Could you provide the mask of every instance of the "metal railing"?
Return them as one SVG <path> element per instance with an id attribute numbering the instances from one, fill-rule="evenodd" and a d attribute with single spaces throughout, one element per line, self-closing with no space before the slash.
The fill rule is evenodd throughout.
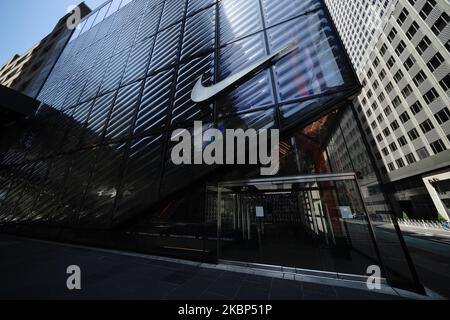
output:
<path id="1" fill-rule="evenodd" d="M 420 227 L 426 229 L 438 229 L 450 231 L 448 222 L 441 222 L 433 220 L 413 219 L 397 219 L 399 225 L 416 227 Z"/>

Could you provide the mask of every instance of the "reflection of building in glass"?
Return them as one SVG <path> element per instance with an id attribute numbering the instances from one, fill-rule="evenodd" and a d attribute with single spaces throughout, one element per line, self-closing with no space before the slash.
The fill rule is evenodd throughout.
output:
<path id="1" fill-rule="evenodd" d="M 450 93 L 450 6 L 447 0 L 414 1 L 398 0 L 375 1 L 375 6 L 367 6 L 361 1 L 332 1 L 326 1 L 345 44 L 359 72 L 359 76 L 364 86 L 362 94 L 357 99 L 358 111 L 378 166 L 389 189 L 394 195 L 394 207 L 399 217 L 405 212 L 410 218 L 434 220 L 438 218 L 438 214 L 449 220 L 449 208 L 445 200 L 440 200 L 425 181 L 428 177 L 448 171 L 450 155 Z M 366 24 L 357 22 L 372 14 L 377 11 L 382 21 L 378 29 L 365 31 Z"/>
<path id="2" fill-rule="evenodd" d="M 10 230 L 56 238 L 216 261 L 220 258 L 364 275 L 368 264 L 383 264 L 383 275 L 395 284 L 417 288 L 418 282 L 382 194 L 368 153 L 349 102 L 360 90 L 360 85 L 322 2 L 318 0 L 231 0 L 215 1 L 145 0 L 123 1 L 108 1 L 85 19 L 64 49 L 38 96 L 42 104 L 35 117 L 17 122 L 16 131 L 8 136 L 10 148 L 1 155 L 0 186 L 1 194 L 0 221 Z M 177 128 L 191 129 L 196 120 L 203 120 L 204 128 L 245 129 L 279 128 L 282 134 L 280 173 L 268 181 L 260 181 L 259 166 L 175 166 L 169 156 L 174 145 L 169 138 Z M 205 104 L 195 104 L 191 99 L 191 91 L 198 78 L 203 76 L 203 85 L 208 86 L 224 79 L 272 53 L 296 41 L 296 49 L 240 86 Z M 224 184 L 220 182 L 243 179 L 246 183 Z"/>
<path id="3" fill-rule="evenodd" d="M 2 66 L 0 66 L 0 85 L 8 87 L 34 97 L 43 84 L 50 71 L 51 67 L 55 64 L 56 60 L 49 58 L 57 52 L 61 52 L 72 33 L 73 32 L 66 28 L 66 21 L 70 14 L 68 14 L 60 19 L 50 34 L 40 41 L 24 54 L 20 55 L 16 54 Z M 78 5 L 80 9 L 81 17 L 84 17 L 92 11 L 83 2 Z"/>

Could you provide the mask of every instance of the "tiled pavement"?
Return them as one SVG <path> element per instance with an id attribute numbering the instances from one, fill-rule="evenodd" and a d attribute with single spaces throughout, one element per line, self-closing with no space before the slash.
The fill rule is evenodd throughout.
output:
<path id="1" fill-rule="evenodd" d="M 242 273 L 206 268 L 179 263 L 92 249 L 41 242 L 0 235 L 0 299 L 36 299 L 40 300 L 55 299 L 69 300 L 76 299 L 96 300 L 100 299 L 165 300 L 295 300 L 307 299 L 311 300 L 322 299 L 399 299 L 399 296 L 387 295 L 368 291 L 315 283 L 294 281 Z M 67 275 L 66 270 L 69 265 L 79 265 L 82 273 L 82 291 L 69 291 L 66 286 Z"/>

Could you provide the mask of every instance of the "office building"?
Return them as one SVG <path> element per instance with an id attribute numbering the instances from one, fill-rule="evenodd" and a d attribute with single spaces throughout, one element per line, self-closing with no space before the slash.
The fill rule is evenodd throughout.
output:
<path id="1" fill-rule="evenodd" d="M 417 0 L 376 1 L 374 7 L 379 8 L 383 22 L 379 30 L 365 30 L 362 21 L 368 15 L 362 1 L 336 1 L 332 0 L 327 2 L 347 49 L 353 57 L 353 62 L 363 61 L 358 74 L 363 86 L 363 90 L 356 103 L 358 112 L 371 148 L 388 193 L 393 195 L 392 202 L 398 217 L 406 215 L 411 219 L 435 220 L 440 219 L 450 220 L 450 189 L 448 188 L 450 175 L 450 108 L 450 5 L 448 1 L 440 0 L 421 1 Z M 372 33 L 377 37 L 368 41 L 363 35 Z M 359 51 L 355 43 L 360 43 L 368 49 Z"/>
<path id="2" fill-rule="evenodd" d="M 8 60 L 4 65 L 0 66 L 0 84 L 33 97 L 41 87 L 55 62 L 53 58 L 49 60 L 50 56 L 55 54 L 55 52 L 61 52 L 73 32 L 65 27 L 70 13 L 61 18 L 50 33 L 25 53 L 21 55 L 17 54 Z M 81 19 L 92 11 L 84 2 L 79 5 Z"/>
<path id="3" fill-rule="evenodd" d="M 334 21 L 351 60 L 358 74 L 361 72 L 369 56 L 387 21 L 395 7 L 395 0 L 376 0 L 374 1 L 360 0 L 349 1 L 345 0 L 324 0 Z"/>

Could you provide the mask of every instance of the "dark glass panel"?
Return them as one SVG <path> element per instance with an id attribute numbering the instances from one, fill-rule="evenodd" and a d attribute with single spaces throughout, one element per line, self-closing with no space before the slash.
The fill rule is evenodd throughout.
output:
<path id="1" fill-rule="evenodd" d="M 100 94 L 114 90 L 118 88 L 125 70 L 126 65 L 130 50 L 126 49 L 116 54 L 110 59 L 109 64 L 102 83 Z"/>
<path id="2" fill-rule="evenodd" d="M 269 70 L 265 70 L 260 73 L 231 92 L 218 98 L 217 105 L 217 111 L 220 116 L 232 114 L 274 104 L 274 97 L 272 83 Z M 266 57 L 265 41 L 263 32 L 224 47 L 220 50 L 219 65 L 219 71 L 218 80 L 220 81 Z"/>
<path id="3" fill-rule="evenodd" d="M 135 134 L 141 134 L 164 127 L 166 126 L 170 101 L 172 92 L 173 80 L 174 80 L 173 71 L 169 70 L 154 75 L 147 78 L 145 83 L 144 90 L 140 106 L 134 131 Z"/>
<path id="4" fill-rule="evenodd" d="M 262 4 L 264 11 L 266 26 L 270 27 L 281 22 L 288 20 L 300 15 L 307 14 L 312 11 L 316 9 L 321 8 L 321 2 L 314 0 L 275 0 L 277 1 L 269 0 L 262 0 Z"/>
<path id="5" fill-rule="evenodd" d="M 222 119 L 218 121 L 217 128 L 222 131 L 229 129 L 249 129 L 249 128 L 258 130 L 261 129 L 269 129 L 277 127 L 275 117 L 275 109 L 273 108 L 267 109 L 269 110 L 260 111 L 238 115 Z"/>
<path id="6" fill-rule="evenodd" d="M 299 123 L 308 123 L 309 121 L 317 119 L 318 115 L 320 115 L 330 110 L 335 104 L 339 102 L 346 93 L 342 92 L 331 95 L 325 95 L 320 97 L 307 99 L 304 101 L 296 103 L 288 104 L 280 106 L 281 118 L 281 126 L 284 128 L 291 128 L 295 126 Z"/>
<path id="7" fill-rule="evenodd" d="M 78 147 L 85 129 L 86 124 L 94 101 L 91 101 L 78 106 L 73 109 L 73 114 L 71 118 L 64 118 L 65 122 L 66 122 L 67 132 L 63 143 L 62 150 L 64 152 L 72 151 Z"/>
<path id="8" fill-rule="evenodd" d="M 160 25 L 160 30 L 172 25 L 177 22 L 178 22 L 182 19 L 185 14 L 186 6 L 186 0 L 166 0 L 164 5 L 164 9 L 162 15 Z"/>
<path id="9" fill-rule="evenodd" d="M 183 188 L 196 181 L 207 173 L 214 170 L 216 166 L 209 166 L 201 164 L 197 165 L 176 165 L 172 162 L 171 157 L 172 150 L 179 142 L 172 142 L 171 138 L 174 132 L 169 132 L 170 136 L 168 137 L 168 148 L 165 159 L 165 168 L 163 178 L 161 185 L 161 196 L 164 197 L 178 191 Z M 192 147 L 194 144 L 194 128 L 186 128 L 190 133 Z M 203 123 L 203 132 L 215 126 L 211 123 Z M 194 163 L 193 152 L 191 152 L 192 163 Z M 204 141 L 203 143 L 203 147 L 208 143 Z"/>
<path id="10" fill-rule="evenodd" d="M 216 1 L 214 0 L 188 0 L 188 15 L 191 15 L 197 13 L 197 12 L 206 8 L 213 5 Z"/>
<path id="11" fill-rule="evenodd" d="M 146 69 L 149 63 L 150 59 L 150 55 L 153 48 L 154 39 L 153 37 L 145 40 L 137 44 L 132 48 L 131 53 L 129 58 L 124 76 L 122 80 L 122 85 L 127 84 L 136 80 L 141 79 L 145 76 Z"/>
<path id="12" fill-rule="evenodd" d="M 84 226 L 91 227 L 96 227 L 102 229 L 109 228 L 111 225 L 116 197 L 119 191 L 119 184 L 122 173 L 124 156 L 123 152 L 125 144 L 119 145 L 109 145 L 98 149 L 92 176 L 79 216 L 79 223 Z"/>
<path id="13" fill-rule="evenodd" d="M 57 107 L 64 108 L 72 107 L 76 105 L 79 101 L 82 92 L 86 84 L 88 77 L 89 79 L 89 74 L 88 70 L 80 69 L 84 71 L 81 71 L 73 75 L 70 80 L 70 85 L 68 85 L 70 94 L 67 94 L 67 98 L 65 99 L 63 104 L 59 105 L 58 103 Z"/>
<path id="14" fill-rule="evenodd" d="M 343 73 L 349 73 L 351 69 L 345 69 L 349 64 L 340 64 L 339 60 L 343 53 L 339 51 L 337 37 L 332 34 L 330 26 L 323 11 L 318 11 L 279 25 L 268 30 L 269 43 L 272 53 L 289 45 L 295 45 L 295 50 L 288 56 L 278 62 L 274 68 L 279 92 L 279 98 L 282 102 L 318 94 L 325 92 L 333 88 L 341 86 L 345 84 Z"/>
<path id="15" fill-rule="evenodd" d="M 11 171 L 7 169 L 5 170 L 0 170 L 0 223 L 4 223 L 6 222 L 9 215 L 9 213 L 5 204 L 7 198 L 13 182 L 12 183 L 12 178 Z"/>
<path id="16" fill-rule="evenodd" d="M 98 144 L 102 141 L 105 129 L 106 123 L 110 113 L 115 97 L 115 92 L 108 94 L 104 95 L 97 98 L 93 106 L 87 122 L 87 126 L 82 140 L 82 145 L 89 145 Z"/>
<path id="17" fill-rule="evenodd" d="M 154 136 L 132 141 L 127 162 L 120 195 L 117 208 L 114 217 L 115 222 L 123 222 L 133 214 L 155 203 L 159 197 L 159 183 L 161 175 L 161 171 L 163 146 L 163 136 Z"/>
<path id="18" fill-rule="evenodd" d="M 90 150 L 80 151 L 65 160 L 70 161 L 71 166 L 65 178 L 65 183 L 59 184 L 57 178 L 51 175 L 58 174 L 52 166 L 48 179 L 48 187 L 44 189 L 46 196 L 41 200 L 53 203 L 54 211 L 47 213 L 44 205 L 40 212 L 35 213 L 48 217 L 46 218 L 53 222 L 63 223 L 67 225 L 77 225 L 79 218 L 79 211 L 84 202 L 86 190 L 89 184 L 95 160 L 96 150 Z"/>
<path id="19" fill-rule="evenodd" d="M 155 35 L 157 31 L 159 22 L 160 15 L 163 8 L 163 2 L 155 3 L 152 1 L 150 1 L 143 16 L 139 30 L 136 37 L 136 42 L 139 42 L 144 39 Z"/>
<path id="20" fill-rule="evenodd" d="M 131 133 L 132 127 L 137 109 L 143 80 L 119 89 L 117 96 L 107 128 L 106 139 L 111 140 L 128 137 Z"/>
<path id="21" fill-rule="evenodd" d="M 184 31 L 183 44 L 182 48 L 181 59 L 184 60 L 197 55 L 211 52 L 215 46 L 215 42 L 216 34 L 215 30 L 216 26 L 216 8 L 213 6 L 187 19 Z"/>
<path id="22" fill-rule="evenodd" d="M 29 185 L 27 179 L 33 171 L 33 164 L 23 164 L 25 165 L 16 166 L 11 170 L 9 178 L 11 182 L 8 187 L 8 192 L 3 197 L 2 205 L 0 208 L 0 221 L 11 223 L 17 223 L 20 221 L 21 215 L 25 213 L 20 210 L 21 200 L 27 198 L 27 194 L 26 192 Z"/>
<path id="23" fill-rule="evenodd" d="M 127 22 L 122 28 L 119 32 L 119 39 L 115 48 L 115 54 L 121 52 L 126 49 L 132 46 L 135 39 L 136 34 L 137 30 L 139 27 L 141 19 L 140 17 L 139 17 Z M 131 18 L 134 16 L 130 16 Z"/>
<path id="24" fill-rule="evenodd" d="M 105 75 L 108 62 L 107 60 L 102 60 L 95 64 L 88 72 L 91 75 L 87 81 L 86 85 L 80 98 L 80 101 L 86 101 L 95 98 L 100 88 L 103 79 Z"/>
<path id="25" fill-rule="evenodd" d="M 263 26 L 261 17 L 261 13 L 258 0 L 224 0 L 219 2 L 220 26 L 220 37 L 221 45 L 229 43 L 243 37 L 257 32 L 262 30 Z"/>
<path id="26" fill-rule="evenodd" d="M 213 83 L 214 75 L 214 55 L 210 55 L 195 59 L 188 63 L 180 66 L 177 82 L 176 93 L 172 115 L 172 124 L 176 125 L 183 124 L 192 125 L 192 122 L 196 120 L 201 120 L 207 122 L 211 122 L 213 119 L 213 104 L 205 105 L 201 105 L 194 103 L 191 99 L 191 93 L 194 86 L 198 79 L 202 77 L 204 86 L 208 86 Z"/>
<path id="27" fill-rule="evenodd" d="M 173 65 L 176 63 L 178 57 L 179 51 L 179 43 L 181 40 L 181 28 L 183 24 L 179 23 L 158 33 L 156 37 L 156 41 L 154 50 L 152 55 L 150 68 L 149 72 L 151 73 Z"/>

